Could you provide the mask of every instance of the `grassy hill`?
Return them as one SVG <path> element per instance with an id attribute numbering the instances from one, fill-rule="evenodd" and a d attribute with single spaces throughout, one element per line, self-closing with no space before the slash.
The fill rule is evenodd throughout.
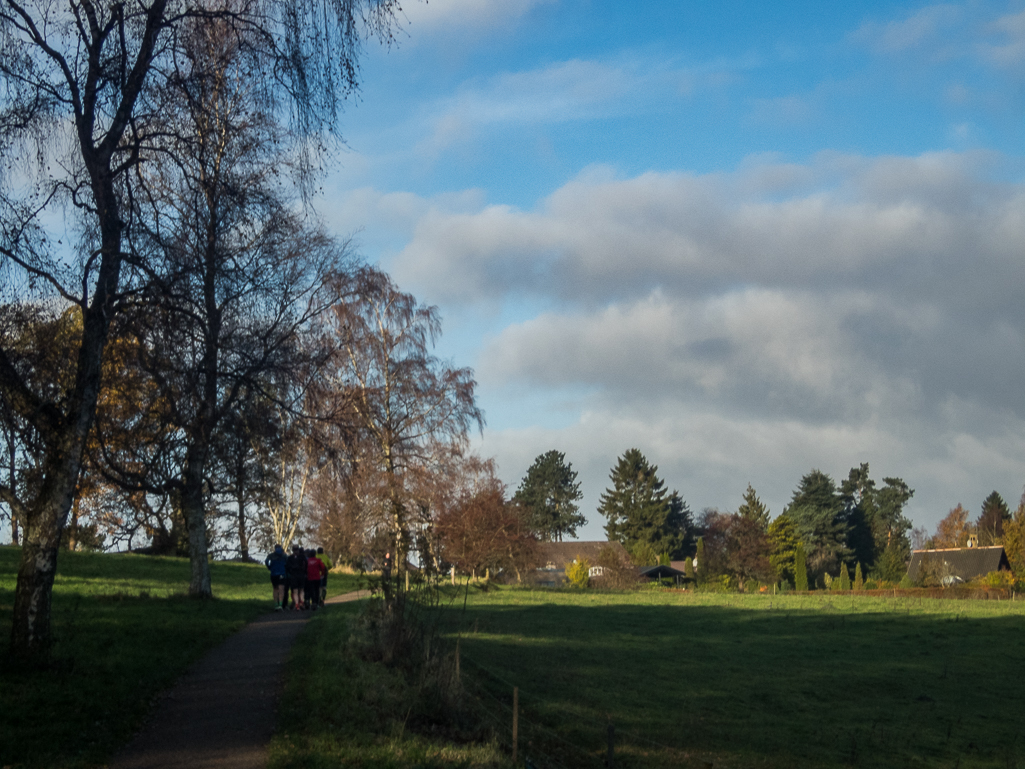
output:
<path id="1" fill-rule="evenodd" d="M 214 601 L 196 601 L 186 597 L 190 568 L 186 559 L 117 554 L 64 553 L 60 555 L 53 597 L 53 665 L 47 670 L 16 669 L 5 659 L 20 548 L 0 546 L 0 655 L 0 761 L 0 767 L 86 767 L 103 765 L 112 752 L 126 742 L 140 723 L 154 697 L 173 682 L 190 663 L 273 604 L 266 568 L 255 564 L 215 562 L 211 565 Z M 352 585 L 342 575 L 332 575 L 332 592 L 342 592 Z"/>

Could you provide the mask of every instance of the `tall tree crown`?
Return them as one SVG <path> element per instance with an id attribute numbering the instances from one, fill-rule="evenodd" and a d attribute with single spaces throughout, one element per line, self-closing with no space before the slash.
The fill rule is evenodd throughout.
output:
<path id="1" fill-rule="evenodd" d="M 563 453 L 556 450 L 550 450 L 536 458 L 528 470 L 514 496 L 514 501 L 526 509 L 530 528 L 543 541 L 562 541 L 564 536 L 575 537 L 577 528 L 586 524 L 586 518 L 580 514 L 577 503 L 582 497 L 577 475 Z"/>

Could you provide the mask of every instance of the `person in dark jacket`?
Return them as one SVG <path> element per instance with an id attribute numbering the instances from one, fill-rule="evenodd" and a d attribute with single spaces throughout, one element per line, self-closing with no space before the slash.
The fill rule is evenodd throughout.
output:
<path id="1" fill-rule="evenodd" d="M 287 558 L 281 545 L 276 544 L 273 552 L 269 554 L 265 560 L 265 565 L 270 571 L 271 581 L 276 611 L 282 611 L 285 604 L 287 576 L 286 572 Z"/>
<path id="2" fill-rule="evenodd" d="M 286 571 L 288 578 L 288 587 L 291 593 L 292 601 L 292 606 L 296 611 L 303 608 L 302 600 L 305 587 L 307 567 L 305 555 L 299 545 L 294 545 L 291 553 L 288 557 L 286 563 Z"/>

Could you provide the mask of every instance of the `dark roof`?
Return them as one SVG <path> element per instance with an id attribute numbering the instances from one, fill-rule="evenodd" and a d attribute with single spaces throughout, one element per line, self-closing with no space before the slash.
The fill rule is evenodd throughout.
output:
<path id="1" fill-rule="evenodd" d="M 999 546 L 986 547 L 960 548 L 913 551 L 907 574 L 910 579 L 916 582 L 923 578 L 931 576 L 942 582 L 946 578 L 958 578 L 966 582 L 994 571 L 1009 570 L 1010 566 L 1003 547 Z"/>
<path id="2" fill-rule="evenodd" d="M 628 560 L 628 555 L 620 542 L 595 541 L 567 541 L 565 542 L 540 543 L 540 561 L 543 567 L 560 569 L 565 567 L 581 557 L 586 558 L 592 565 L 596 565 L 602 548 L 611 547 L 623 560 Z"/>
<path id="3" fill-rule="evenodd" d="M 640 575 L 649 579 L 676 578 L 678 577 L 687 579 L 685 573 L 670 566 L 662 565 L 638 567 L 637 570 Z"/>

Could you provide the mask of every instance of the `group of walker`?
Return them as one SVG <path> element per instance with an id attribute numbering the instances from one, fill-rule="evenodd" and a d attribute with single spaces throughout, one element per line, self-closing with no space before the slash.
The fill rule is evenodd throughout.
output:
<path id="1" fill-rule="evenodd" d="M 328 572 L 332 566 L 331 560 L 322 547 L 306 550 L 298 545 L 293 545 L 291 554 L 286 555 L 282 545 L 278 544 L 265 560 L 265 564 L 270 571 L 276 611 L 290 610 L 314 610 L 323 606 L 326 598 Z"/>

